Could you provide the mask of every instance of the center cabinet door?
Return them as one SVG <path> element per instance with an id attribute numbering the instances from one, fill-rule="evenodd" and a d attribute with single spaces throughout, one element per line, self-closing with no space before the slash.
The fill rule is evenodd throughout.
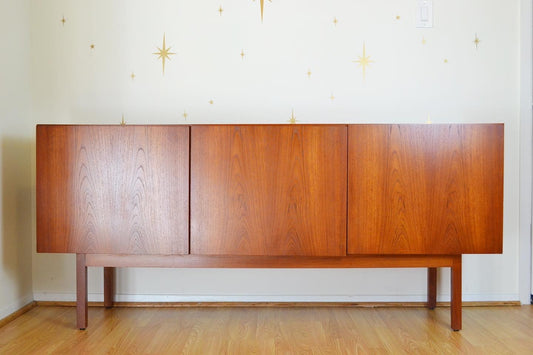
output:
<path id="1" fill-rule="evenodd" d="M 278 256 L 295 255 L 318 256 L 346 256 L 347 126 L 311 125 L 259 125 L 249 126 L 211 125 L 207 126 L 192 126 L 191 132 L 191 253 L 209 255 L 267 255 Z"/>

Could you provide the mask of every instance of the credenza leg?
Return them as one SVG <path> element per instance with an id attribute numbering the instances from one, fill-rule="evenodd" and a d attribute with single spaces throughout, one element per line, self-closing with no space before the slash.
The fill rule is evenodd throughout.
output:
<path id="1" fill-rule="evenodd" d="M 454 257 L 451 269 L 451 328 L 455 331 L 462 330 L 462 259 L 461 255 Z"/>
<path id="2" fill-rule="evenodd" d="M 88 302 L 87 297 L 88 293 L 87 288 L 87 273 L 86 258 L 85 254 L 76 254 L 76 273 L 77 295 L 76 307 L 77 309 L 77 327 L 81 330 L 85 330 L 87 326 L 88 322 Z"/>
<path id="3" fill-rule="evenodd" d="M 433 309 L 436 307 L 437 295 L 437 268 L 432 267 L 434 268 L 428 268 L 427 271 L 427 304 L 429 309 Z"/>
<path id="4" fill-rule="evenodd" d="M 113 308 L 115 289 L 115 267 L 104 267 L 104 307 L 109 308 Z"/>

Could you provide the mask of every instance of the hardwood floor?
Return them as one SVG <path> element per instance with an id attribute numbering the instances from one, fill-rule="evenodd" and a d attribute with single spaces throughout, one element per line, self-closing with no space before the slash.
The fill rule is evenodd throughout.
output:
<path id="1" fill-rule="evenodd" d="M 111 353 L 144 354 L 182 353 L 191 354 L 377 354 L 388 353 L 453 354 L 457 353 L 480 354 L 531 354 L 533 350 L 533 306 L 467 307 L 463 309 L 463 331 L 455 332 L 449 328 L 449 307 L 437 307 L 434 311 L 423 308 L 350 308 L 329 307 L 297 308 L 230 308 L 115 308 L 89 307 L 90 324 L 85 332 L 75 329 L 76 307 L 52 307 L 38 306 L 0 328 L 0 354 L 38 354 L 59 353 L 106 354 Z"/>

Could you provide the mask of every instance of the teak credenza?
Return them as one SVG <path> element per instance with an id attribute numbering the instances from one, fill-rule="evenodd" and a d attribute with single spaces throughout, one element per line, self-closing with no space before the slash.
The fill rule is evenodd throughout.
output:
<path id="1" fill-rule="evenodd" d="M 461 330 L 461 254 L 501 253 L 503 228 L 503 162 L 504 124 L 387 125 L 383 124 L 344 125 L 141 125 L 137 126 L 37 125 L 37 252 L 77 254 L 77 327 L 87 328 L 87 266 L 104 266 L 104 304 L 113 306 L 114 267 L 257 268 L 349 268 L 428 267 L 428 308 L 436 306 L 437 267 L 451 267 L 451 328 Z"/>

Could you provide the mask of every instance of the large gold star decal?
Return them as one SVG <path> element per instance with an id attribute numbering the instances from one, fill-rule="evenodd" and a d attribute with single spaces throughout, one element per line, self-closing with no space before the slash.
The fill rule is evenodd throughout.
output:
<path id="1" fill-rule="evenodd" d="M 374 63 L 374 61 L 370 60 L 370 56 L 367 56 L 366 53 L 366 46 L 364 42 L 363 45 L 363 55 L 358 57 L 358 60 L 353 61 L 354 63 L 358 63 L 361 68 L 362 68 L 363 78 L 364 79 L 365 79 L 366 73 L 366 68 L 372 63 Z"/>
<path id="2" fill-rule="evenodd" d="M 162 72 L 164 76 L 165 68 L 165 63 L 166 59 L 171 59 L 169 55 L 173 55 L 177 54 L 173 52 L 169 52 L 169 51 L 171 47 L 166 48 L 165 35 L 164 33 L 162 48 L 157 47 L 158 51 L 153 53 L 154 55 L 158 55 L 158 59 L 162 59 Z"/>
<path id="3" fill-rule="evenodd" d="M 261 22 L 263 22 L 264 6 L 264 0 L 260 0 L 261 16 Z M 272 2 L 272 0 L 269 0 L 269 2 Z M 252 0 L 254 1 L 256 0 Z"/>

